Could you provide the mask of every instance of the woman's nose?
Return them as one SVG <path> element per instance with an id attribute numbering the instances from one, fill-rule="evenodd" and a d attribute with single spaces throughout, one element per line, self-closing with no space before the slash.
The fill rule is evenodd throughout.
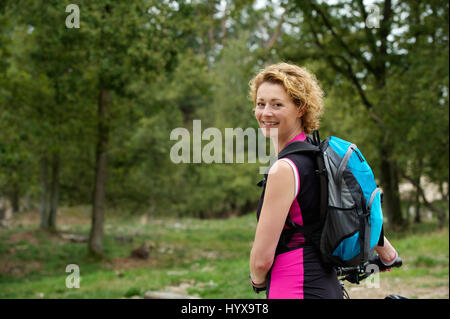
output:
<path id="1" fill-rule="evenodd" d="M 272 116 L 273 112 L 272 111 L 272 107 L 271 109 L 270 105 L 266 105 L 263 110 L 262 113 L 263 116 L 268 117 Z"/>

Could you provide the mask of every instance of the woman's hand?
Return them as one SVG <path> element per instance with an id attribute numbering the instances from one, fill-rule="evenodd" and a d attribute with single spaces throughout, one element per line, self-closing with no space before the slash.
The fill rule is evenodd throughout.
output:
<path id="1" fill-rule="evenodd" d="M 262 282 L 264 283 L 259 283 L 259 284 L 254 282 L 252 278 L 252 276 L 250 273 L 250 279 L 253 289 L 256 293 L 260 293 L 258 292 L 266 290 L 266 281 Z"/>

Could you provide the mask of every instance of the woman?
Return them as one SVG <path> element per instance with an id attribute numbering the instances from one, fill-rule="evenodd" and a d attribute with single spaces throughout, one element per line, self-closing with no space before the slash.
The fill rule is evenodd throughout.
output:
<path id="1" fill-rule="evenodd" d="M 333 269 L 324 267 L 320 260 L 319 252 L 307 242 L 302 234 L 295 234 L 290 240 L 288 247 L 301 247 L 293 250 L 275 255 L 279 239 L 289 213 L 290 219 L 301 226 L 310 225 L 319 221 L 319 182 L 315 174 L 314 160 L 306 154 L 291 154 L 274 163 L 269 171 L 264 195 L 260 200 L 258 211 L 259 218 L 250 258 L 251 281 L 254 287 L 267 287 L 267 298 L 272 299 L 315 298 L 342 299 L 343 295 L 336 273 Z M 256 119 L 265 136 L 272 139 L 278 153 L 292 141 L 310 141 L 306 136 L 319 127 L 319 118 L 323 110 L 323 92 L 315 76 L 303 68 L 285 63 L 280 63 L 268 67 L 262 71 L 250 82 L 251 94 L 255 107 L 254 111 Z M 380 248 L 388 260 L 397 254 L 386 239 L 384 248 Z"/>

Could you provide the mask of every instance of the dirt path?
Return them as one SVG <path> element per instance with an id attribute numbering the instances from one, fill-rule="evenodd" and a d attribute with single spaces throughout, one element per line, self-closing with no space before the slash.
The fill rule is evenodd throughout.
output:
<path id="1" fill-rule="evenodd" d="M 413 299 L 449 299 L 449 284 L 448 280 L 429 278 L 420 277 L 412 279 L 402 280 L 399 278 L 390 279 L 380 278 L 379 284 L 377 289 L 373 281 L 374 287 L 370 287 L 368 283 L 363 282 L 359 285 L 345 283 L 345 287 L 351 299 L 383 299 L 388 295 L 394 294 Z"/>

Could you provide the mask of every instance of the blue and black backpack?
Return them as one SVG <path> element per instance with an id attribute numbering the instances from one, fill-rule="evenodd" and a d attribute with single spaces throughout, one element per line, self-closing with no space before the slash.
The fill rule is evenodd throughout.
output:
<path id="1" fill-rule="evenodd" d="M 368 261 L 370 255 L 382 236 L 382 229 L 383 217 L 381 203 L 381 192 L 376 183 L 372 170 L 356 145 L 333 136 L 321 141 L 318 131 L 314 131 L 310 139 L 312 143 L 297 141 L 288 144 L 278 155 L 279 159 L 293 153 L 308 153 L 313 154 L 317 165 L 316 173 L 320 179 L 320 222 L 316 225 L 307 225 L 303 227 L 293 222 L 288 216 L 286 223 L 288 227 L 284 229 L 281 238 L 290 238 L 293 234 L 298 232 L 303 233 L 307 241 L 312 242 L 320 251 L 323 262 L 328 266 L 341 267 L 351 267 L 361 265 Z"/>

